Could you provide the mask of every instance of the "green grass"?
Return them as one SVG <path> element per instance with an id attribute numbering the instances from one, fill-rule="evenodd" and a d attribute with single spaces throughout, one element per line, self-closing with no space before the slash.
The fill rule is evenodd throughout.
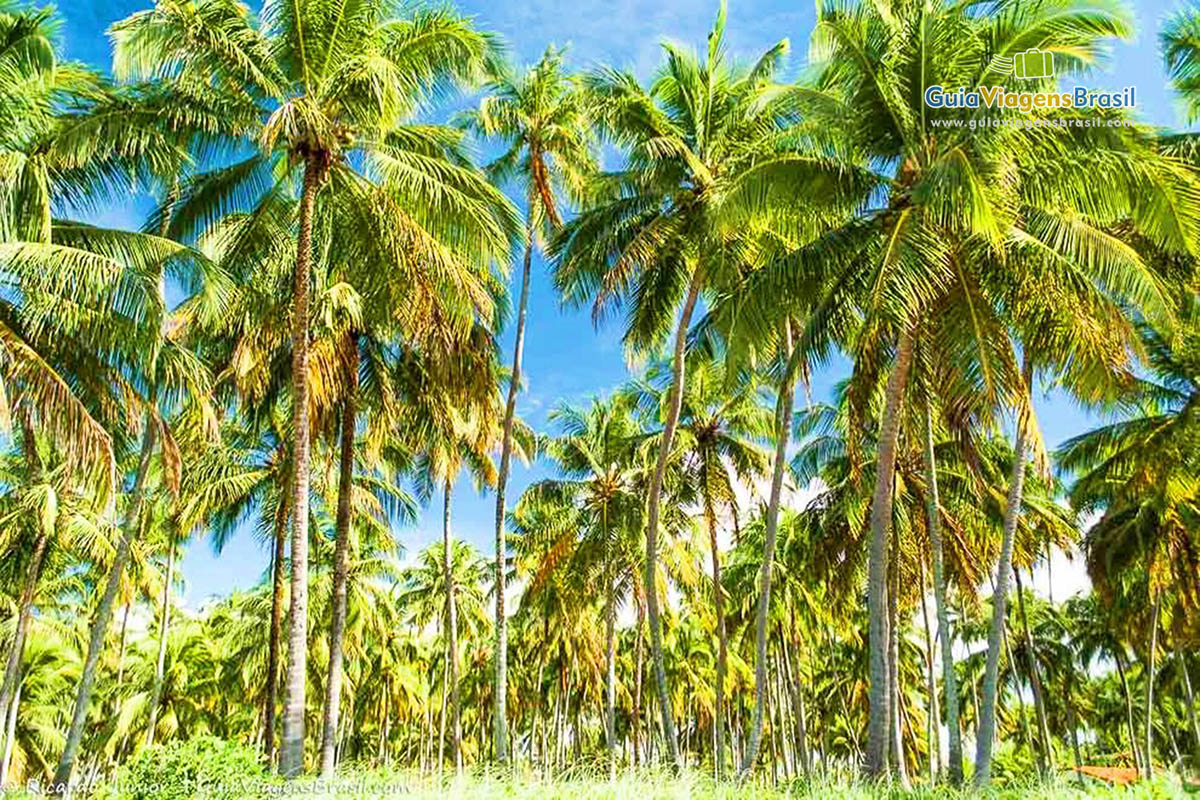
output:
<path id="1" fill-rule="evenodd" d="M 694 798 L 713 798 L 717 800 L 773 800 L 787 798 L 815 798 L 834 800 L 922 800 L 954 800 L 960 798 L 1059 800 L 1090 797 L 1129 800 L 1187 797 L 1177 777 L 1164 776 L 1151 783 L 1125 788 L 1111 788 L 1092 782 L 1083 790 L 1066 778 L 998 788 L 982 794 L 940 787 L 936 789 L 920 787 L 907 791 L 897 787 L 870 787 L 852 782 L 849 778 L 781 784 L 772 788 L 758 783 L 739 784 L 730 782 L 718 784 L 708 776 L 690 772 L 675 776 L 663 771 L 646 770 L 622 773 L 614 780 L 587 774 L 543 780 L 534 775 L 502 776 L 481 772 L 455 778 L 448 776 L 439 783 L 436 779 L 400 772 L 348 772 L 339 777 L 340 786 L 319 795 L 324 787 L 314 780 L 302 780 L 296 796 L 322 796 L 334 799 L 386 796 L 389 789 L 396 797 L 427 798 L 457 798 L 485 800 L 504 798 L 530 798 L 534 800 L 690 800 Z"/>

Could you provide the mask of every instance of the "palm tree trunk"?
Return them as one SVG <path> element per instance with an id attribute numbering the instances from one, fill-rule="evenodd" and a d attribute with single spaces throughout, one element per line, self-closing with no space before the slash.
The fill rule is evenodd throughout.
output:
<path id="1" fill-rule="evenodd" d="M 714 603 L 718 641 L 718 652 L 715 681 L 714 752 L 714 769 L 716 780 L 721 780 L 725 767 L 724 726 L 724 684 L 727 667 L 727 640 L 721 574 L 721 559 L 718 544 L 716 521 L 711 496 L 706 486 L 704 490 L 705 498 L 706 521 L 708 526 L 711 556 Z"/>
<path id="2" fill-rule="evenodd" d="M 3 683 L 0 687 L 0 716 L 9 708 L 17 689 L 24 642 L 32 617 L 33 604 L 39 576 L 49 540 L 49 535 L 43 526 L 39 526 L 39 532 L 36 539 L 19 601 L 16 627 L 6 662 Z M 4 748 L 7 734 L 0 731 L 0 751 Z"/>
<path id="3" fill-rule="evenodd" d="M 992 749 L 996 726 L 996 707 L 1000 656 L 1004 643 L 1009 578 L 1012 571 L 1013 542 L 1020 509 L 1025 471 L 1026 433 L 1022 424 L 1018 421 L 1003 530 L 1002 546 L 997 567 L 993 605 L 993 616 L 990 629 L 979 726 L 977 736 L 975 785 L 982 789 L 990 783 Z"/>
<path id="4" fill-rule="evenodd" d="M 343 645 L 346 623 L 350 517 L 352 508 L 354 456 L 358 385 L 358 352 L 355 334 L 348 330 L 343 344 L 346 370 L 346 388 L 341 410 L 338 496 L 335 523 L 335 538 L 329 655 L 324 710 L 320 762 L 320 776 L 327 779 L 334 775 L 336 758 L 335 745 L 339 718 L 344 654 Z"/>
<path id="5" fill-rule="evenodd" d="M 919 560 L 921 576 L 921 608 L 924 633 L 929 702 L 928 715 L 929 777 L 931 787 L 937 783 L 941 744 L 940 735 L 940 713 L 936 680 L 934 646 L 925 587 L 924 562 Z"/>
<path id="6" fill-rule="evenodd" d="M 632 726 L 634 761 L 635 766 L 640 765 L 643 756 L 641 730 L 641 712 L 644 658 L 644 632 L 645 616 L 644 607 L 640 600 L 637 603 L 637 614 L 635 640 L 635 667 Z"/>
<path id="7" fill-rule="evenodd" d="M 506 566 L 506 489 L 510 470 L 516 401 L 522 378 L 522 363 L 530 287 L 531 265 L 534 234 L 533 219 L 529 216 L 526 227 L 527 245 L 524 257 L 511 375 L 504 416 L 500 464 L 497 479 L 495 524 L 496 558 L 495 593 L 496 599 L 494 657 L 494 758 L 502 764 L 507 760 L 507 627 L 505 604 Z"/>
<path id="8" fill-rule="evenodd" d="M 801 352 L 794 350 L 790 322 L 785 321 L 783 333 L 783 356 L 787 365 L 778 393 L 775 414 L 775 446 L 772 481 L 765 525 L 764 547 L 759 579 L 760 586 L 756 619 L 755 679 L 755 707 L 740 771 L 744 778 L 753 768 L 760 746 L 766 699 L 767 669 L 767 642 L 771 584 L 784 473 L 791 430 L 795 379 Z"/>
<path id="9" fill-rule="evenodd" d="M 899 628 L 898 609 L 900 581 L 900 575 L 898 530 L 893 525 L 892 532 L 894 554 L 889 569 L 891 576 L 887 596 L 888 618 L 888 667 L 889 705 L 891 716 L 890 728 L 891 738 L 890 750 L 900 786 L 906 790 L 910 788 L 910 784 L 903 744 L 903 720 L 901 702 L 901 689 L 899 677 Z"/>
<path id="10" fill-rule="evenodd" d="M 461 720 L 461 696 L 458 672 L 457 614 L 456 593 L 452 569 L 453 539 L 451 529 L 452 486 L 450 480 L 444 482 L 443 537 L 443 563 L 447 610 L 447 640 L 451 687 L 452 746 L 457 775 L 462 773 Z"/>
<path id="11" fill-rule="evenodd" d="M 1150 781 L 1153 776 L 1153 688 L 1155 677 L 1159 618 L 1161 602 L 1161 593 L 1155 591 L 1152 607 L 1151 628 L 1149 635 L 1148 670 L 1146 678 L 1145 697 L 1145 726 L 1143 775 L 1145 780 Z"/>
<path id="12" fill-rule="evenodd" d="M 646 540 L 645 582 L 651 645 L 651 657 L 655 683 L 662 720 L 663 734 L 671 766 L 677 770 L 682 768 L 674 722 L 672 717 L 670 693 L 665 672 L 662 630 L 658 601 L 657 580 L 657 543 L 662 487 L 682 404 L 685 375 L 685 353 L 686 337 L 701 288 L 702 272 L 698 267 L 693 275 L 677 328 L 673 354 L 672 378 L 667 417 L 659 446 L 656 464 L 649 489 Z"/>
<path id="13" fill-rule="evenodd" d="M 264 703 L 264 754 L 268 770 L 273 766 L 275 758 L 275 744 L 276 710 L 278 686 L 280 644 L 282 636 L 284 584 L 283 562 L 286 539 L 287 513 L 277 513 L 275 524 L 275 537 L 272 562 L 273 580 L 272 606 L 270 623 L 268 657 L 267 680 Z"/>
<path id="14" fill-rule="evenodd" d="M 1136 769 L 1141 769 L 1142 760 L 1137 742 L 1136 728 L 1134 720 L 1132 694 L 1128 683 L 1125 664 L 1125 653 L 1123 644 L 1117 641 L 1114 657 L 1125 702 L 1127 731 L 1130 744 L 1131 754 Z"/>
<path id="15" fill-rule="evenodd" d="M 1070 730 L 1076 780 L 1081 789 L 1085 786 L 1081 770 L 1082 764 L 1078 735 L 1078 716 L 1076 712 L 1073 694 L 1075 678 L 1072 667 L 1068 667 L 1069 677 L 1065 688 L 1066 692 L 1066 700 L 1067 720 Z"/>
<path id="16" fill-rule="evenodd" d="M 801 680 L 799 653 L 794 666 L 788 642 L 788 636 L 784 636 L 781 631 L 781 643 L 784 669 L 792 700 L 794 721 L 796 732 L 796 747 L 798 751 L 800 764 L 806 777 L 810 775 L 812 768 L 812 759 L 808 743 L 807 716 Z M 791 637 L 796 637 L 795 622 L 795 611 L 793 607 L 790 611 L 791 621 Z"/>
<path id="17" fill-rule="evenodd" d="M 888 533 L 892 523 L 896 450 L 900 429 L 900 413 L 912 358 L 913 340 L 911 332 L 906 329 L 899 336 L 895 363 L 886 385 L 886 403 L 880 426 L 876 477 L 871 510 L 871 539 L 869 555 L 868 583 L 870 706 L 866 760 L 866 770 L 869 777 L 878 778 L 888 771 L 890 700 L 888 657 L 889 634 L 886 601 L 887 589 Z"/>
<path id="18" fill-rule="evenodd" d="M 16 690 L 25 639 L 31 620 L 36 589 L 51 533 L 40 523 L 19 601 L 16 627 L 6 661 L 2 684 L 0 684 L 0 718 L 7 711 Z M 41 480 L 42 464 L 38 454 L 32 422 L 28 408 L 22 404 L 19 416 L 22 430 L 24 456 L 26 461 L 28 478 L 32 484 Z M 4 750 L 7 733 L 0 727 L 0 750 Z"/>
<path id="19" fill-rule="evenodd" d="M 944 565 L 944 551 L 940 523 L 940 498 L 937 477 L 931 408 L 927 400 L 925 412 L 925 464 L 927 487 L 927 527 L 930 539 L 932 573 L 938 633 L 942 656 L 943 686 L 948 734 L 949 779 L 952 786 L 958 787 L 963 781 L 961 728 L 957 679 L 955 671 L 951 631 L 949 622 Z"/>
<path id="20" fill-rule="evenodd" d="M 1182 675 L 1182 679 L 1185 691 L 1189 719 L 1194 739 L 1194 756 L 1198 768 L 1200 768 L 1200 719 L 1197 715 L 1195 695 L 1188 668 L 1186 657 L 1176 641 L 1175 655 Z"/>
<path id="21" fill-rule="evenodd" d="M 311 153 L 306 164 L 300 208 L 298 239 L 294 275 L 291 333 L 292 359 L 293 463 L 290 604 L 287 671 L 279 767 L 280 774 L 287 778 L 299 776 L 304 768 L 304 752 L 307 673 L 308 550 L 310 457 L 309 404 L 309 302 L 312 223 L 317 192 L 323 177 L 322 153 Z"/>
<path id="22" fill-rule="evenodd" d="M 1031 687 L 1033 694 L 1039 729 L 1039 737 L 1041 741 L 1041 754 L 1039 758 L 1039 765 L 1044 778 L 1054 768 L 1052 748 L 1050 738 L 1048 720 L 1040 674 L 1034 650 L 1032 637 L 1029 625 L 1019 569 L 1013 568 L 1018 600 L 1018 610 L 1021 618 Z"/>
<path id="23" fill-rule="evenodd" d="M 2 716 L 5 733 L 5 741 L 3 747 L 3 756 L 0 762 L 0 787 L 6 787 L 8 783 L 8 775 L 15 746 L 15 733 L 20 701 L 21 687 L 18 683 L 13 694 L 11 705 Z"/>
<path id="24" fill-rule="evenodd" d="M 436 771 L 440 782 L 444 766 L 444 752 L 447 715 L 449 680 L 449 652 L 447 648 L 443 653 L 443 665 L 442 686 L 437 745 Z"/>
<path id="25" fill-rule="evenodd" d="M 173 580 L 176 546 L 173 535 L 168 550 L 166 576 L 162 596 L 162 606 L 156 667 L 153 688 L 150 701 L 149 718 L 146 740 L 146 748 L 154 744 L 155 730 L 159 713 L 163 688 L 167 645 L 171 608 L 171 588 Z"/>
<path id="26" fill-rule="evenodd" d="M 104 591 L 91 628 L 88 646 L 77 691 L 70 725 L 67 732 L 64 748 L 54 774 L 52 789 L 57 793 L 68 793 L 87 717 L 98 664 L 120 583 L 131 552 L 132 542 L 139 529 L 146 481 L 155 442 L 156 422 L 148 415 L 141 448 L 136 476 L 114 561 L 108 574 Z"/>
<path id="27" fill-rule="evenodd" d="M 606 575 L 606 582 L 606 682 L 604 722 L 610 781 L 616 777 L 617 746 L 616 739 L 616 645 L 615 625 L 616 619 L 616 602 L 614 581 L 611 575 Z"/>

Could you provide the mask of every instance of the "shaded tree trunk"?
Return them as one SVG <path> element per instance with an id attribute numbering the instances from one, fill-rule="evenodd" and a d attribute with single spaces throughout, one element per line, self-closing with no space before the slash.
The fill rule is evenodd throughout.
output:
<path id="1" fill-rule="evenodd" d="M 1176 641 L 1175 655 L 1181 672 L 1186 698 L 1189 720 L 1192 731 L 1194 748 L 1193 752 L 1197 768 L 1200 768 L 1200 720 L 1197 715 L 1195 695 L 1185 655 Z"/>
<path id="2" fill-rule="evenodd" d="M 1134 721 L 1132 694 L 1127 680 L 1124 645 L 1117 641 L 1114 656 L 1125 702 L 1127 734 L 1129 738 L 1131 753 L 1136 769 L 1141 769 L 1142 760 L 1137 741 L 1136 727 Z"/>
<path id="3" fill-rule="evenodd" d="M 641 721 L 642 717 L 641 711 L 643 680 L 644 650 L 644 634 L 645 614 L 643 604 L 639 601 L 637 605 L 637 628 L 635 636 L 635 667 L 632 730 L 633 736 L 634 765 L 639 766 L 646 751 L 642 751 Z"/>
<path id="4" fill-rule="evenodd" d="M 1145 690 L 1145 722 L 1144 761 L 1143 778 L 1148 781 L 1153 778 L 1153 686 L 1155 678 L 1159 619 L 1161 602 L 1161 594 L 1156 591 L 1153 600 L 1151 618 L 1151 628 L 1149 634 L 1146 685 Z"/>
<path id="5" fill-rule="evenodd" d="M 158 649 L 155 674 L 150 703 L 149 718 L 145 745 L 149 747 L 154 744 L 155 730 L 160 710 L 165 673 L 165 664 L 171 609 L 171 588 L 173 580 L 176 548 L 176 543 L 173 535 L 169 546 L 165 581 L 162 594 Z"/>
<path id="6" fill-rule="evenodd" d="M 894 556 L 889 569 L 891 577 L 887 595 L 889 641 L 888 666 L 889 706 L 891 714 L 890 732 L 891 736 L 890 750 L 899 784 L 906 790 L 910 788 L 910 783 L 903 743 L 903 715 L 901 703 L 901 688 L 899 674 L 899 620 L 898 613 L 900 582 L 900 553 L 898 531 L 893 525 L 892 532 Z"/>
<path id="7" fill-rule="evenodd" d="M 705 514 L 709 535 L 716 629 L 718 640 L 718 649 L 715 682 L 714 751 L 714 770 L 716 779 L 721 781 L 725 768 L 724 725 L 724 685 L 727 668 L 727 639 L 721 573 L 721 560 L 718 543 L 716 520 L 710 492 L 706 488 L 704 492 Z"/>
<path id="8" fill-rule="evenodd" d="M 36 590 L 51 534 L 43 523 L 39 525 L 18 604 L 16 627 L 6 661 L 2 684 L 0 684 L 0 718 L 6 711 L 12 702 L 18 683 L 24 643 L 31 620 Z M 29 410 L 22 404 L 19 416 L 22 432 L 24 457 L 30 484 L 41 481 L 42 465 L 38 454 L 35 435 Z M 0 727 L 0 751 L 4 751 L 8 733 Z"/>
<path id="9" fill-rule="evenodd" d="M 283 622 L 283 602 L 285 586 L 283 562 L 288 516 L 285 508 L 277 510 L 275 525 L 275 537 L 272 563 L 273 575 L 272 607 L 270 623 L 268 655 L 267 682 L 264 703 L 264 754 L 268 770 L 273 765 L 275 758 L 275 735 L 279 672 L 279 659 Z"/>
<path id="10" fill-rule="evenodd" d="M 806 777 L 811 776 L 812 764 L 808 743 L 807 717 L 801 682 L 800 666 L 798 654 L 794 667 L 787 638 L 781 631 L 780 636 L 784 669 L 792 700 L 796 742 L 799 764 Z M 795 637 L 795 611 L 791 609 L 791 635 Z"/>
<path id="11" fill-rule="evenodd" d="M 451 527 L 451 511 L 452 483 L 448 480 L 444 484 L 443 535 L 443 560 L 444 580 L 446 588 L 447 634 L 447 641 L 450 677 L 451 737 L 456 774 L 462 774 L 461 713 L 461 690 L 459 684 L 457 626 L 457 593 L 452 569 L 453 539 Z"/>
<path id="12" fill-rule="evenodd" d="M 343 649 L 346 622 L 350 519 L 352 509 L 354 457 L 359 377 L 357 340 L 354 332 L 347 331 L 343 344 L 346 372 L 346 387 L 341 410 L 338 492 L 335 522 L 335 538 L 329 655 L 326 683 L 320 761 L 320 776 L 327 779 L 334 775 L 336 760 L 335 748 L 339 718 L 344 656 Z"/>
<path id="13" fill-rule="evenodd" d="M 659 445 L 656 464 L 652 477 L 647 504 L 645 586 L 651 645 L 651 658 L 658 701 L 662 719 L 663 735 L 672 768 L 682 768 L 675 726 L 672 716 L 670 695 L 665 669 L 662 630 L 657 591 L 658 533 L 662 487 L 681 410 L 685 377 L 685 348 L 688 329 L 701 290 L 702 276 L 698 267 L 692 277 L 675 336 L 672 367 L 672 385 L 670 390 L 666 420 Z"/>
<path id="14" fill-rule="evenodd" d="M 15 744 L 16 726 L 20 703 L 21 685 L 17 683 L 10 706 L 0 717 L 3 721 L 5 733 L 5 742 L 3 748 L 3 756 L 0 762 L 0 787 L 6 787 L 8 783 L 8 776 L 12 761 Z"/>
<path id="15" fill-rule="evenodd" d="M 132 542 L 139 529 L 146 482 L 156 435 L 155 421 L 148 415 L 143 436 L 136 476 L 114 561 L 108 574 L 104 590 L 91 628 L 88 646 L 75 699 L 71 721 L 67 733 L 64 748 L 54 774 L 52 791 L 62 794 L 69 792 L 74 768 L 86 722 L 98 664 L 121 580 L 131 552 Z"/>
<path id="16" fill-rule="evenodd" d="M 510 383 L 507 396 L 501 446 L 501 457 L 496 486 L 497 490 L 495 520 L 496 557 L 495 592 L 496 597 L 494 653 L 493 744 L 495 760 L 502 763 L 507 762 L 507 624 L 505 604 L 506 567 L 506 491 L 512 456 L 512 442 L 516 402 L 522 378 L 522 363 L 530 286 L 531 266 L 534 232 L 532 216 L 527 219 L 527 245 L 524 257 Z"/>
<path id="17" fill-rule="evenodd" d="M 993 596 L 993 616 L 990 629 L 979 728 L 977 735 L 975 785 L 981 789 L 990 784 L 992 750 L 996 727 L 996 709 L 1000 655 L 1004 642 L 1008 588 L 1012 565 L 1013 542 L 1020 509 L 1025 471 L 1026 432 L 1018 420 L 1016 432 L 1013 462 L 1003 528 L 1003 536 Z"/>
<path id="18" fill-rule="evenodd" d="M 615 625 L 616 621 L 616 601 L 613 577 L 608 573 L 606 580 L 605 636 L 606 640 L 606 680 L 604 725 L 610 780 L 616 778 L 617 747 L 616 736 L 616 641 Z"/>
<path id="19" fill-rule="evenodd" d="M 791 430 L 794 395 L 794 385 L 801 353 L 794 348 L 790 321 L 785 321 L 783 333 L 783 357 L 787 365 L 778 392 L 775 414 L 775 445 L 772 480 L 767 512 L 763 554 L 759 577 L 759 594 L 756 617 L 755 684 L 755 706 L 740 771 L 744 778 L 753 769 L 760 745 L 766 700 L 768 659 L 767 644 L 771 586 L 784 473 Z"/>
<path id="20" fill-rule="evenodd" d="M 900 413 L 912 358 L 913 341 L 911 332 L 906 329 L 899 336 L 895 363 L 887 381 L 885 406 L 880 425 L 876 476 L 871 509 L 871 536 L 868 567 L 868 585 L 870 705 L 866 759 L 866 774 L 872 778 L 879 778 L 888 771 L 889 723 L 891 719 L 888 657 L 889 630 L 886 600 L 887 590 L 888 534 L 892 525 L 896 452 L 900 429 Z"/>
<path id="21" fill-rule="evenodd" d="M 925 442 L 924 455 L 926 476 L 927 526 L 930 539 L 932 575 L 938 631 L 937 635 L 941 648 L 943 680 L 943 689 L 945 696 L 946 723 L 948 731 L 948 774 L 951 785 L 960 786 L 963 780 L 961 728 L 958 691 L 948 610 L 944 564 L 944 552 L 940 521 L 940 496 L 938 487 L 931 408 L 927 400 L 925 411 Z"/>
<path id="22" fill-rule="evenodd" d="M 934 646 L 925 588 L 924 563 L 920 560 L 921 582 L 921 606 L 925 643 L 925 649 L 929 703 L 928 718 L 929 777 L 931 786 L 937 783 L 939 770 L 938 765 L 941 750 L 940 729 L 940 713 L 936 679 Z"/>
<path id="23" fill-rule="evenodd" d="M 312 223 L 317 192 L 323 177 L 322 159 L 328 154 L 316 152 L 308 154 L 299 213 L 299 227 L 295 262 L 291 327 L 292 364 L 293 460 L 290 604 L 287 671 L 279 765 L 279 773 L 288 779 L 300 775 L 304 768 L 305 721 L 307 677 L 308 568 L 310 453 L 309 406 L 309 301 L 311 274 Z"/>
<path id="24" fill-rule="evenodd" d="M 1078 716 L 1076 712 L 1073 691 L 1075 679 L 1072 667 L 1072 671 L 1065 688 L 1066 699 L 1067 721 L 1070 729 L 1071 743 L 1073 754 L 1076 780 L 1080 788 L 1084 788 L 1085 784 L 1082 773 L 1078 770 L 1082 767 L 1082 762 L 1078 737 Z"/>
<path id="25" fill-rule="evenodd" d="M 1018 610 L 1021 618 L 1031 687 L 1033 694 L 1039 729 L 1039 737 L 1041 741 L 1040 769 L 1044 778 L 1054 767 L 1048 720 L 1039 671 L 1030 630 L 1019 569 L 1013 568 L 1018 600 Z"/>

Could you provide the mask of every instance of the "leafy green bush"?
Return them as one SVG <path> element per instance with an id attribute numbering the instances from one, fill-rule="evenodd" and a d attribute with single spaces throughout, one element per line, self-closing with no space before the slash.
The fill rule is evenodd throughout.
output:
<path id="1" fill-rule="evenodd" d="M 216 800 L 238 800 L 260 794 L 269 778 L 255 750 L 242 744 L 207 736 L 146 748 L 119 770 L 115 779 L 99 795 L 107 800 L 183 800 L 200 797 Z"/>

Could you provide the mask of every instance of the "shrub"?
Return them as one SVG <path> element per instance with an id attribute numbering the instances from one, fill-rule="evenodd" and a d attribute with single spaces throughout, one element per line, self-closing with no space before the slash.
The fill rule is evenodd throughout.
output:
<path id="1" fill-rule="evenodd" d="M 204 736 L 146 748 L 119 770 L 114 781 L 99 795 L 107 800 L 181 800 L 200 797 L 216 800 L 239 800 L 259 794 L 269 777 L 255 750 L 245 745 L 208 736 Z"/>

